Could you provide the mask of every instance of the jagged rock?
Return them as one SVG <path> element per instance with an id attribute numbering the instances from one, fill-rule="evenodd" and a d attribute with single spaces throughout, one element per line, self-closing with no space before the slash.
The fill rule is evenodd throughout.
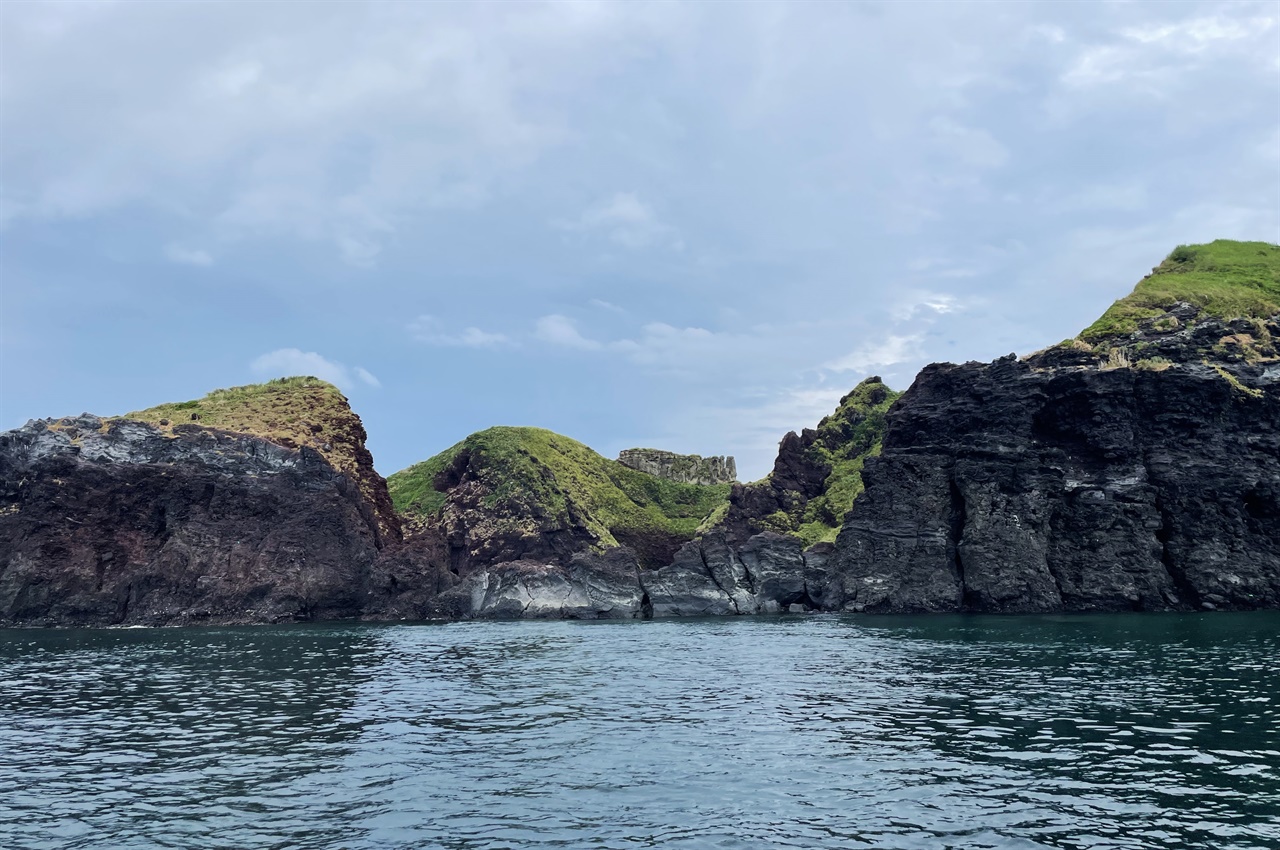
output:
<path id="1" fill-rule="evenodd" d="M 746 485 L 736 484 L 731 491 L 728 510 L 713 526 L 736 545 L 756 534 L 769 531 L 798 535 L 808 543 L 833 541 L 840 525 L 862 487 L 861 470 L 866 458 L 878 453 L 886 412 L 899 394 L 886 387 L 879 377 L 869 377 L 842 398 L 835 412 L 823 418 L 817 428 L 788 433 L 781 441 L 773 469 L 764 480 Z"/>
<path id="2" fill-rule="evenodd" d="M 793 536 L 764 532 L 735 547 L 722 533 L 711 533 L 682 547 L 672 564 L 654 571 L 643 571 L 638 575 L 653 617 L 776 613 L 798 604 L 805 610 L 836 610 L 841 602 L 840 587 L 826 567 L 832 546 L 823 543 L 802 552 L 802 542 Z"/>
<path id="3" fill-rule="evenodd" d="M 623 449 L 618 458 L 618 462 L 633 469 L 661 478 L 681 483 L 705 485 L 729 484 L 737 480 L 736 461 L 730 456 L 714 456 L 705 458 L 698 455 L 682 455 L 667 451 L 645 448 Z"/>
<path id="4" fill-rule="evenodd" d="M 1280 378 L 1266 364 L 1177 362 L 1160 369 L 1063 364 L 1059 351 L 1019 360 L 1011 356 L 990 364 L 938 365 L 927 367 L 891 412 L 881 456 L 866 463 L 866 486 L 836 543 L 835 566 L 843 575 L 845 601 L 872 611 L 1011 611 L 1196 609 L 1208 598 L 1218 608 L 1280 607 Z M 1232 324 L 1200 315 L 1194 332 L 1172 331 L 1181 341 L 1147 338 L 1157 351 L 1203 354 L 1194 339 L 1220 339 Z"/>
<path id="5" fill-rule="evenodd" d="M 643 616 L 642 593 L 636 578 L 638 566 L 633 556 L 625 549 L 617 548 L 605 554 L 581 553 L 571 559 L 567 566 L 525 560 L 499 564 L 474 572 L 434 602 L 433 613 L 448 618 L 517 619 L 634 619 Z"/>
<path id="6" fill-rule="evenodd" d="M 308 447 L 292 451 L 261 438 L 187 424 L 165 433 L 148 423 L 85 417 L 39 421 L 0 435 L 0 621 L 18 624 L 79 625 L 262 622 L 356 616 L 361 611 L 370 568 L 378 554 L 380 535 L 376 506 L 363 497 L 357 484 Z"/>

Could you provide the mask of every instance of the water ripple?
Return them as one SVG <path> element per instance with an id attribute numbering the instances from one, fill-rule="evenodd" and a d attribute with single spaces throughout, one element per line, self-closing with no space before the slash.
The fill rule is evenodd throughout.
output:
<path id="1" fill-rule="evenodd" d="M 1280 615 L 1205 616 L 846 618 L 811 617 L 636 623 L 542 623 L 0 633 L 0 848 L 53 848 L 570 848 L 1210 848 L 1232 850 L 1280 845 Z"/>

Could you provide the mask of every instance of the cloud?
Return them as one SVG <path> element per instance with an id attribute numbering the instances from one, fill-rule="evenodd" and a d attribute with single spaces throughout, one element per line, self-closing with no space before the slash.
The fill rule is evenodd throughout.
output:
<path id="1" fill-rule="evenodd" d="M 679 249 L 683 247 L 676 230 L 660 221 L 653 209 L 632 192 L 619 192 L 591 207 L 575 220 L 557 224 L 564 230 L 603 233 L 614 243 L 630 249 L 638 249 L 658 245 Z"/>
<path id="2" fill-rule="evenodd" d="M 505 335 L 500 333 L 486 331 L 470 325 L 457 333 L 447 333 L 444 323 L 436 317 L 424 313 L 410 323 L 409 328 L 414 339 L 433 345 L 448 347 L 493 348 L 515 343 Z"/>
<path id="3" fill-rule="evenodd" d="M 602 344 L 598 341 L 584 337 L 577 329 L 572 320 L 565 316 L 558 314 L 550 314 L 537 320 L 535 331 L 535 335 L 538 339 L 556 346 L 584 350 L 597 350 L 602 348 Z"/>
<path id="4" fill-rule="evenodd" d="M 1069 86 L 1079 88 L 1103 86 L 1131 80 L 1140 82 L 1145 90 L 1159 89 L 1178 73 L 1193 69 L 1218 57 L 1251 61 L 1265 67 L 1268 62 L 1274 63 L 1274 38 L 1267 35 L 1278 23 L 1273 16 L 1257 16 L 1247 19 L 1217 15 L 1187 19 L 1176 22 L 1155 22 L 1119 29 L 1112 42 L 1087 46 L 1062 76 L 1062 81 Z"/>
<path id="5" fill-rule="evenodd" d="M 315 352 L 304 352 L 295 348 L 283 348 L 266 353 L 254 359 L 250 364 L 251 371 L 261 378 L 266 378 L 308 375 L 327 381 L 347 391 L 359 383 L 374 387 L 381 387 L 381 383 L 372 373 L 361 367 L 350 368 L 338 362 L 330 360 Z"/>
<path id="6" fill-rule="evenodd" d="M 608 347 L 622 354 L 633 363 L 659 371 L 689 374 L 697 374 L 708 370 L 714 362 L 733 356 L 735 337 L 729 334 L 719 334 L 700 327 L 678 327 L 662 322 L 645 324 L 639 337 L 615 341 Z"/>
<path id="7" fill-rule="evenodd" d="M 355 367 L 353 371 L 360 380 L 366 384 L 375 388 L 380 388 L 382 385 L 378 378 L 362 367 Z"/>
<path id="8" fill-rule="evenodd" d="M 591 306 L 611 312 L 622 314 L 628 312 L 622 307 L 601 299 L 593 298 L 588 302 Z"/>
<path id="9" fill-rule="evenodd" d="M 937 148 L 968 166 L 979 169 L 993 169 L 1003 165 L 1009 160 L 1009 150 L 995 139 L 991 133 L 984 129 L 966 126 L 946 117 L 938 116 L 930 122 L 934 142 Z"/>
<path id="10" fill-rule="evenodd" d="M 203 250 L 187 248 L 177 244 L 170 244 L 165 249 L 165 256 L 171 261 L 179 264 L 199 266 L 208 266 L 213 264 L 213 258 L 209 253 Z"/>
<path id="11" fill-rule="evenodd" d="M 0 222 L 100 217 L 130 207 L 175 211 L 229 239 L 291 238 L 328 243 L 349 264 L 368 267 L 379 259 L 390 235 L 423 211 L 469 209 L 487 204 L 503 181 L 570 137 L 572 100 L 548 94 L 573 94 L 616 63 L 617 47 L 634 37 L 660 42 L 670 13 L 606 5 L 588 13 L 578 4 L 524 3 L 510 15 L 494 15 L 489 9 L 430 4 L 278 4 L 247 14 L 243 7 L 196 4 L 157 16 L 147 4 L 19 4 L 5 14 L 3 87 L 5 136 Z M 111 74 L 84 74 L 90 67 L 111 67 Z M 181 33 L 183 50 L 168 48 Z M 621 239 L 639 232 L 623 227 Z"/>
<path id="12" fill-rule="evenodd" d="M 908 335 L 890 334 L 878 341 L 865 344 L 844 356 L 823 365 L 825 369 L 836 372 L 861 372 L 880 367 L 890 366 L 923 357 L 922 347 L 923 335 L 918 333 Z"/>
<path id="13" fill-rule="evenodd" d="M 963 309 L 960 300 L 951 294 L 923 291 L 907 293 L 891 308 L 890 314 L 896 321 L 905 322 L 919 315 L 943 315 Z"/>

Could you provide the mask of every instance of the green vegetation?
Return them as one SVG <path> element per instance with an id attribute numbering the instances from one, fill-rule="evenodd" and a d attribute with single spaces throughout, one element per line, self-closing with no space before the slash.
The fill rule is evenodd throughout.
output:
<path id="1" fill-rule="evenodd" d="M 831 471 L 824 483 L 824 492 L 807 503 L 796 531 L 808 546 L 818 542 L 833 542 L 846 515 L 864 488 L 861 474 L 866 458 L 879 455 L 885 428 L 885 417 L 891 405 L 901 394 L 890 389 L 877 379 L 867 379 L 842 399 L 836 411 L 822 420 L 817 427 L 818 437 L 808 451 L 811 459 L 831 464 Z"/>
<path id="2" fill-rule="evenodd" d="M 463 452 L 467 453 L 468 474 L 479 481 L 485 491 L 484 504 L 504 514 L 536 517 L 549 529 L 577 523 L 587 528 L 604 547 L 623 543 L 642 548 L 646 536 L 691 539 L 707 516 L 727 503 L 730 484 L 710 486 L 677 483 L 634 470 L 602 456 L 577 441 L 543 429 L 523 427 L 495 427 L 472 435 L 444 452 L 388 477 L 388 486 L 395 509 L 417 521 L 437 516 L 449 497 L 436 489 L 437 481 L 452 467 Z"/>
<path id="3" fill-rule="evenodd" d="M 808 466 L 828 469 L 821 494 L 806 501 L 801 494 L 782 490 L 779 494 L 784 504 L 768 516 L 751 519 L 751 526 L 758 531 L 768 530 L 798 536 L 807 546 L 820 542 L 833 542 L 847 514 L 864 489 L 862 473 L 866 458 L 880 454 L 888 409 L 901 394 L 888 388 L 876 377 L 864 381 L 842 398 L 836 411 L 821 420 L 811 441 L 804 451 Z M 772 487 L 772 475 L 748 487 Z M 707 527 L 713 526 L 715 517 L 709 519 Z"/>
<path id="4" fill-rule="evenodd" d="M 363 446 L 364 433 L 350 409 L 344 395 L 332 384 L 311 376 L 298 376 L 271 380 L 265 383 L 214 390 L 201 399 L 165 404 L 127 414 L 120 418 L 145 421 L 155 424 L 169 434 L 176 425 L 193 424 L 262 437 L 290 448 L 306 445 L 318 450 L 339 470 L 352 473 L 357 471 L 356 450 Z"/>
<path id="5" fill-rule="evenodd" d="M 1158 356 L 1140 359 L 1132 365 L 1135 369 L 1160 372 L 1167 370 L 1174 365 L 1171 361 L 1166 358 Z"/>
<path id="6" fill-rule="evenodd" d="M 1206 364 L 1211 366 L 1215 371 L 1235 389 L 1253 398 L 1260 398 L 1264 397 L 1264 392 L 1260 389 L 1256 389 L 1245 386 L 1241 381 L 1232 374 L 1221 366 L 1216 364 Z"/>
<path id="7" fill-rule="evenodd" d="M 1170 306 L 1181 300 L 1193 304 L 1207 314 L 1221 318 L 1264 318 L 1280 313 L 1280 245 L 1263 242 L 1244 242 L 1218 240 L 1208 244 L 1179 246 L 1128 296 L 1116 302 L 1092 325 L 1079 336 L 1086 341 L 1128 336 L 1138 330 L 1140 321 L 1162 317 Z M 1160 321 L 1170 322 L 1177 327 L 1172 317 Z"/>

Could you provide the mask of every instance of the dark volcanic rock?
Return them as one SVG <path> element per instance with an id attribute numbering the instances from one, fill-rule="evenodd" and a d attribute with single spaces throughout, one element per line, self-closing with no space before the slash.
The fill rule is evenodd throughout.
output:
<path id="1" fill-rule="evenodd" d="M 36 423 L 0 435 L 0 623 L 72 625 L 262 622 L 356 616 L 361 612 L 382 533 L 378 506 L 363 496 L 358 482 L 336 471 L 319 453 L 307 447 L 293 451 L 260 438 L 186 424 L 165 435 L 154 425 L 126 420 L 104 420 L 89 416 Z"/>
<path id="2" fill-rule="evenodd" d="M 866 457 L 878 452 L 886 411 L 898 396 L 877 377 L 867 378 L 841 399 L 836 411 L 820 420 L 817 428 L 788 433 L 782 438 L 772 472 L 762 481 L 732 487 L 728 510 L 714 527 L 736 545 L 761 532 L 779 532 L 799 535 L 812 543 L 820 538 L 832 541 L 856 495 L 862 488 L 860 472 Z"/>
<path id="3" fill-rule="evenodd" d="M 871 611 L 1015 611 L 1252 608 L 1280 606 L 1280 370 L 1274 363 L 1210 362 L 1200 341 L 1219 343 L 1233 328 L 1204 316 L 1191 328 L 1137 336 L 1106 361 L 1065 346 L 1021 361 L 1011 356 L 990 364 L 938 365 L 927 367 L 890 413 L 881 456 L 864 467 L 865 488 L 838 539 L 832 564 L 842 576 L 844 604 Z M 1143 369 L 1130 366 L 1135 340 L 1172 356 Z"/>

